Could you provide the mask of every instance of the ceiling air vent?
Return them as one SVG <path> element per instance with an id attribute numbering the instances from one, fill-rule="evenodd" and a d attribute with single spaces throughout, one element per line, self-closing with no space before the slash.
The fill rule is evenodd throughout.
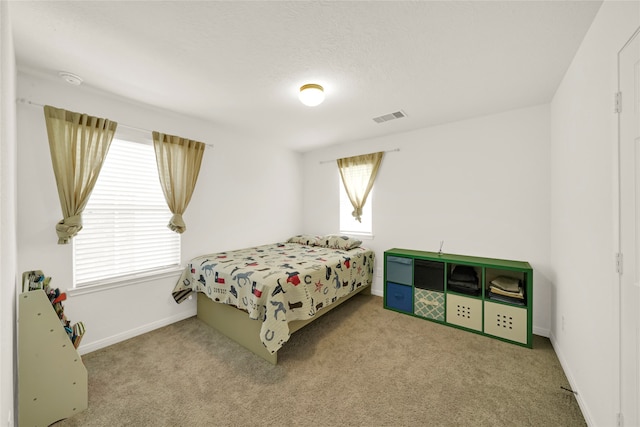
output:
<path id="1" fill-rule="evenodd" d="M 402 111 L 398 111 L 396 112 L 387 114 L 377 117 L 373 118 L 373 120 L 377 123 L 381 123 L 392 120 L 401 118 L 406 117 L 406 114 Z"/>

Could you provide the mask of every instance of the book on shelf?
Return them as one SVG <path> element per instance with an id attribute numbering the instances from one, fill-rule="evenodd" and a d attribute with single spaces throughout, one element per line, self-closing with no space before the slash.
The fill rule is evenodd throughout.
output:
<path id="1" fill-rule="evenodd" d="M 57 288 L 51 288 L 49 285 L 52 277 L 46 277 L 41 270 L 25 271 L 22 276 L 23 285 L 22 286 L 23 292 L 42 290 L 46 295 L 50 302 L 64 329 L 76 349 L 85 333 L 85 328 L 83 322 L 78 322 L 73 326 L 64 313 L 64 308 L 62 304 L 67 298 L 66 293 L 62 292 Z"/>

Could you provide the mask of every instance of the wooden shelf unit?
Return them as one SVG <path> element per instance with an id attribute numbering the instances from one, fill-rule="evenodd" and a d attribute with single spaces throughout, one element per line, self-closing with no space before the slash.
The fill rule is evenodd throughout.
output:
<path id="1" fill-rule="evenodd" d="M 488 336 L 530 348 L 533 344 L 532 334 L 533 294 L 533 270 L 528 262 L 411 250 L 394 248 L 384 252 L 384 308 Z M 521 281 L 524 291 L 524 299 L 521 304 L 500 301 L 488 293 L 491 281 L 501 276 L 505 276 Z M 458 290 L 454 291 L 448 284 L 448 279 L 456 266 L 463 266 L 473 268 L 478 276 L 479 288 L 476 294 L 467 294 Z"/>
<path id="2" fill-rule="evenodd" d="M 72 343 L 45 292 L 40 289 L 23 293 L 19 296 L 18 313 L 18 385 L 19 426 L 24 427 L 45 427 L 55 422 L 85 410 L 88 406 L 88 394 L 87 371 L 79 354 Z"/>

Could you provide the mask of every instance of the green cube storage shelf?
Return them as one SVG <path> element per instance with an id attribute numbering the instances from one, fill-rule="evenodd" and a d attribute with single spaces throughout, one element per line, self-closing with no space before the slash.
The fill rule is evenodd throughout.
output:
<path id="1" fill-rule="evenodd" d="M 532 348 L 532 324 L 533 270 L 529 262 L 411 250 L 394 248 L 384 252 L 384 308 L 488 336 L 530 348 Z M 463 266 L 469 270 L 473 269 L 478 279 L 479 289 L 475 293 L 453 288 L 447 285 L 449 279 L 456 266 Z M 507 298 L 489 291 L 493 281 L 494 290 L 499 278 L 518 283 L 523 292 L 523 298 Z"/>

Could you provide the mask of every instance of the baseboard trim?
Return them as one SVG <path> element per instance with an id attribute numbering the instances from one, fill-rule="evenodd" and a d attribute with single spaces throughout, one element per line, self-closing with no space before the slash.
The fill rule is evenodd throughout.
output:
<path id="1" fill-rule="evenodd" d="M 542 336 L 548 338 L 550 337 L 550 330 L 541 328 L 534 325 L 532 328 L 532 331 L 534 335 Z"/>
<path id="2" fill-rule="evenodd" d="M 565 358 L 560 349 L 557 341 L 553 333 L 550 333 L 549 339 L 561 365 L 569 383 L 571 390 L 576 391 L 575 397 L 587 424 L 589 427 L 596 426 L 593 422 L 587 405 L 580 395 L 578 387 L 574 379 L 568 363 Z"/>
<path id="3" fill-rule="evenodd" d="M 195 306 L 192 310 L 188 310 L 182 313 L 155 321 L 151 323 L 129 330 L 123 332 L 100 340 L 81 345 L 78 349 L 79 355 L 84 355 L 137 336 L 188 318 L 192 317 L 196 315 L 196 310 Z"/>

